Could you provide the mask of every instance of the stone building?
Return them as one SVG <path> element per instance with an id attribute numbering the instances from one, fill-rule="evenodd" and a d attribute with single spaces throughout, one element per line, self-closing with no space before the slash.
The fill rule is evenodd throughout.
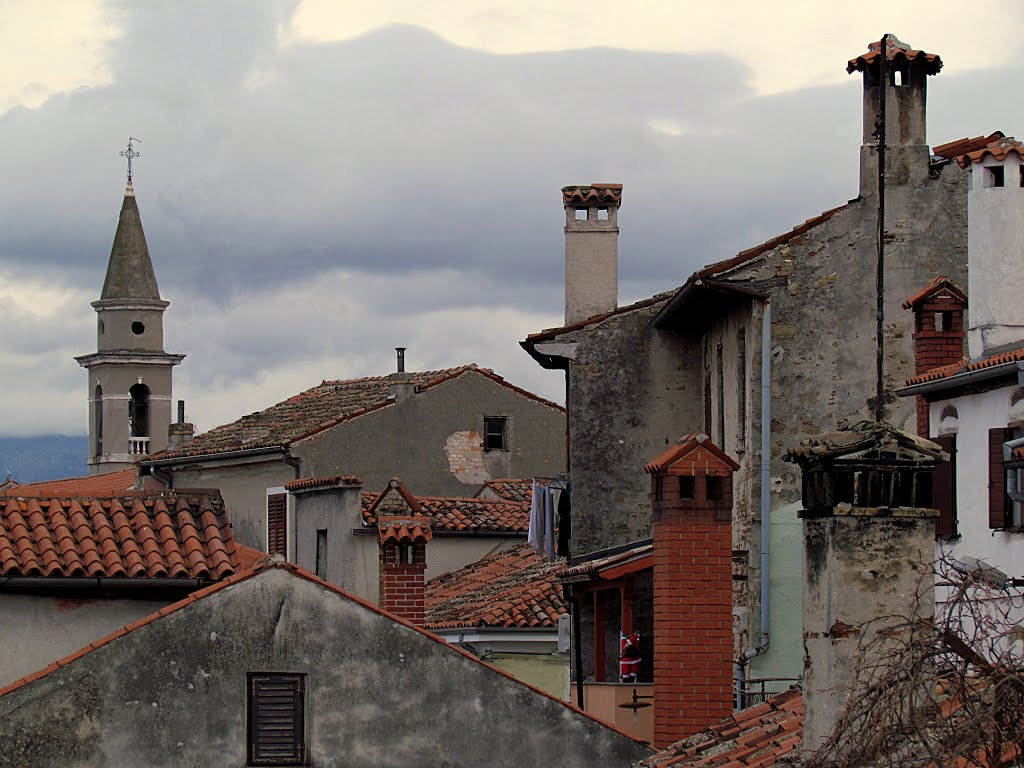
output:
<path id="1" fill-rule="evenodd" d="M 358 475 L 368 490 L 382 489 L 396 474 L 419 495 L 468 497 L 493 478 L 551 476 L 565 471 L 565 409 L 512 384 L 490 370 L 472 364 L 439 371 L 405 372 L 403 356 L 395 374 L 342 381 L 326 381 L 271 407 L 212 430 L 179 447 L 148 457 L 140 467 L 172 487 L 218 487 L 230 507 L 236 535 L 243 544 L 274 553 L 289 552 L 285 522 L 288 518 L 286 483 L 302 478 Z"/>
<path id="2" fill-rule="evenodd" d="M 172 370 L 185 356 L 166 353 L 163 348 L 163 315 L 170 303 L 161 299 L 131 179 L 128 180 L 100 299 L 92 304 L 97 313 L 97 352 L 75 358 L 88 371 L 89 433 L 88 467 L 91 474 L 110 472 L 130 467 L 146 455 L 167 448 L 172 412 Z"/>
<path id="3" fill-rule="evenodd" d="M 925 131 L 927 78 L 940 72 L 941 58 L 889 39 L 885 59 L 889 75 L 882 81 L 880 44 L 848 62 L 847 69 L 863 79 L 863 135 L 858 196 L 768 241 L 697 271 L 682 286 L 628 306 L 616 307 L 614 253 L 622 191 L 619 184 L 564 188 L 566 259 L 587 262 L 595 239 L 603 243 L 593 265 L 605 270 L 598 306 L 575 295 L 595 282 L 573 284 L 579 265 L 566 264 L 566 325 L 529 336 L 522 345 L 543 367 L 564 371 L 568 389 L 571 474 L 573 484 L 572 563 L 583 563 L 652 537 L 650 486 L 641 468 L 682 435 L 703 431 L 739 465 L 733 477 L 733 658 L 744 660 L 740 672 L 749 677 L 799 677 L 803 664 L 800 648 L 801 563 L 798 472 L 782 461 L 786 447 L 810 435 L 833 431 L 841 422 L 879 416 L 899 426 L 914 429 L 914 402 L 896 399 L 894 392 L 915 370 L 911 320 L 899 303 L 939 273 L 960 281 L 966 272 L 967 176 L 954 157 L 998 139 L 996 135 L 929 148 Z M 884 213 L 882 401 L 876 415 L 876 349 L 880 213 Z M 878 117 L 879 93 L 886 98 L 884 203 L 880 206 Z M 583 604 L 581 622 L 593 621 Z M 591 232 L 591 221 L 607 224 Z"/>
<path id="4" fill-rule="evenodd" d="M 433 635 L 346 594 L 304 570 L 279 561 L 251 569 L 198 592 L 0 691 L 0 766 L 97 766 L 348 765 L 559 766 L 627 765 L 651 753 L 648 747 L 582 712 L 510 677 Z"/>

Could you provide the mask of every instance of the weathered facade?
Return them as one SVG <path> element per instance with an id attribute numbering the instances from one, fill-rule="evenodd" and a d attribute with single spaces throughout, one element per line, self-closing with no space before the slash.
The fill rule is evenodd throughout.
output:
<path id="1" fill-rule="evenodd" d="M 293 566 L 278 565 L 247 572 L 166 609 L 0 693 L 0 766 L 216 766 L 253 764 L 254 754 L 286 754 L 270 763 L 326 766 L 439 765 L 550 766 L 627 765 L 649 753 L 648 748 L 571 707 L 510 678 L 435 637 L 351 597 Z M 255 681 L 277 678 L 291 684 L 288 709 L 279 712 L 277 736 L 267 742 L 258 720 L 265 704 L 253 694 Z"/>
<path id="2" fill-rule="evenodd" d="M 573 557 L 651 537 L 650 488 L 640 468 L 681 435 L 703 430 L 740 465 L 734 476 L 733 549 L 738 565 L 733 583 L 735 656 L 751 658 L 750 675 L 797 678 L 802 670 L 799 635 L 801 590 L 798 473 L 781 460 L 787 447 L 808 436 L 875 414 L 876 322 L 879 204 L 877 114 L 880 55 L 877 46 L 847 67 L 864 79 L 864 129 L 858 196 L 776 238 L 698 271 L 679 289 L 530 337 L 522 344 L 543 366 L 567 372 L 571 468 L 574 490 Z M 961 279 L 966 269 L 966 176 L 952 158 L 964 151 L 964 141 L 930 150 L 925 135 L 925 80 L 942 66 L 938 57 L 892 42 L 888 50 L 886 161 L 883 311 L 883 419 L 913 430 L 914 402 L 896 399 L 894 391 L 914 370 L 911 321 L 899 303 L 937 273 Z"/>
<path id="3" fill-rule="evenodd" d="M 421 495 L 470 496 L 491 478 L 552 476 L 565 470 L 565 412 L 560 406 L 514 386 L 489 370 L 470 365 L 442 371 L 406 372 L 349 381 L 327 381 L 270 408 L 215 429 L 178 448 L 147 459 L 142 466 L 176 487 L 218 487 L 230 507 L 236 535 L 243 544 L 267 550 L 268 498 L 284 494 L 283 485 L 299 478 L 357 474 L 369 489 L 381 489 L 396 475 Z"/>

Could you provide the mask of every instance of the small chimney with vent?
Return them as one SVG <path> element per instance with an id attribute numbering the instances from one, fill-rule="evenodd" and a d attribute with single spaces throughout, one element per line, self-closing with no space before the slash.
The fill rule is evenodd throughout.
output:
<path id="1" fill-rule="evenodd" d="M 169 425 L 168 430 L 168 448 L 173 449 L 177 448 L 191 441 L 194 437 L 194 424 L 185 421 L 185 404 L 184 400 L 177 400 L 177 422 Z"/>
<path id="2" fill-rule="evenodd" d="M 585 186 L 567 186 L 562 188 L 563 204 L 565 215 L 565 323 L 569 324 L 616 309 L 617 304 L 618 278 L 618 233 L 617 214 L 621 204 L 622 184 L 592 184 Z"/>
<path id="3" fill-rule="evenodd" d="M 396 372 L 389 375 L 388 394 L 389 398 L 400 404 L 416 393 L 416 384 L 406 372 L 405 367 L 405 347 L 396 347 Z"/>
<path id="4" fill-rule="evenodd" d="M 644 467 L 652 482 L 651 501 L 653 512 L 654 567 L 654 746 L 663 747 L 731 716 L 733 708 L 732 525 L 732 476 L 739 466 L 704 434 L 690 434 L 677 442 Z"/>
<path id="5" fill-rule="evenodd" d="M 871 658 L 861 658 L 863 648 L 878 648 L 874 641 L 888 637 L 899 643 L 898 628 L 913 620 L 930 621 L 934 614 L 935 520 L 940 514 L 933 504 L 932 488 L 934 467 L 949 458 L 937 444 L 878 422 L 861 422 L 831 434 L 820 435 L 802 442 L 785 457 L 801 466 L 803 491 L 804 567 L 803 625 L 805 666 L 802 687 L 806 710 L 803 745 L 808 755 L 818 749 L 834 729 L 853 690 L 858 663 L 872 664 L 884 660 L 884 653 L 875 649 Z"/>

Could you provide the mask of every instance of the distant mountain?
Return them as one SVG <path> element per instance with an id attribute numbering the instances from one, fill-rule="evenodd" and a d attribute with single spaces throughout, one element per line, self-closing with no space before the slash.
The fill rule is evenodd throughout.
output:
<path id="1" fill-rule="evenodd" d="M 21 483 L 25 483 L 87 475 L 86 457 L 88 452 L 88 436 L 51 435 L 28 437 L 0 437 L 0 483 L 9 475 Z"/>

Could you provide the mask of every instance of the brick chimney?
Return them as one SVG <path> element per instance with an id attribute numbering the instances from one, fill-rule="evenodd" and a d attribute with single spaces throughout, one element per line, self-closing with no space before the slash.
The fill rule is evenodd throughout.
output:
<path id="1" fill-rule="evenodd" d="M 432 538 L 431 519 L 423 514 L 418 502 L 397 478 L 393 478 L 386 489 L 375 501 L 369 511 L 377 519 L 379 551 L 379 586 L 378 603 L 381 608 L 419 625 L 424 623 L 426 545 Z"/>
<path id="2" fill-rule="evenodd" d="M 654 745 L 659 748 L 688 736 L 733 714 L 732 552 L 732 476 L 739 466 L 703 434 L 692 434 L 683 438 L 643 468 L 652 479 L 651 501 L 653 512 L 654 578 Z"/>
<path id="3" fill-rule="evenodd" d="M 1020 255 L 1024 245 L 1024 145 L 1010 137 L 1005 137 L 987 147 L 967 154 L 957 160 L 969 170 L 971 179 L 968 194 L 968 250 L 970 311 L 968 340 L 969 354 L 972 359 L 988 355 L 1024 338 L 1024 276 L 1020 267 Z"/>
<path id="4" fill-rule="evenodd" d="M 920 292 L 902 302 L 903 308 L 912 310 L 914 319 L 913 337 L 915 358 L 915 374 L 920 374 L 936 368 L 958 362 L 963 359 L 965 334 L 964 323 L 964 313 L 967 306 L 967 296 L 946 277 L 940 276 L 932 279 Z M 922 395 L 916 398 L 917 434 L 927 439 L 930 430 L 928 405 Z"/>
<path id="5" fill-rule="evenodd" d="M 567 186 L 562 188 L 563 202 L 566 218 L 565 231 L 565 323 L 569 324 L 615 309 L 617 305 L 618 257 L 618 236 L 617 213 L 621 204 L 622 184 L 592 184 L 588 186 Z"/>
<path id="6" fill-rule="evenodd" d="M 935 465 L 949 458 L 938 445 L 878 422 L 861 422 L 843 430 L 806 440 L 786 456 L 802 469 L 804 548 L 803 632 L 805 665 L 802 688 L 806 710 L 803 745 L 808 755 L 818 749 L 833 730 L 855 686 L 855 674 L 863 647 L 887 633 L 900 642 L 893 628 L 912 619 L 930 621 L 934 613 L 934 580 L 931 567 L 935 556 L 935 521 L 940 511 L 932 507 L 932 475 Z M 862 660 L 869 664 L 882 660 L 883 655 Z"/>

